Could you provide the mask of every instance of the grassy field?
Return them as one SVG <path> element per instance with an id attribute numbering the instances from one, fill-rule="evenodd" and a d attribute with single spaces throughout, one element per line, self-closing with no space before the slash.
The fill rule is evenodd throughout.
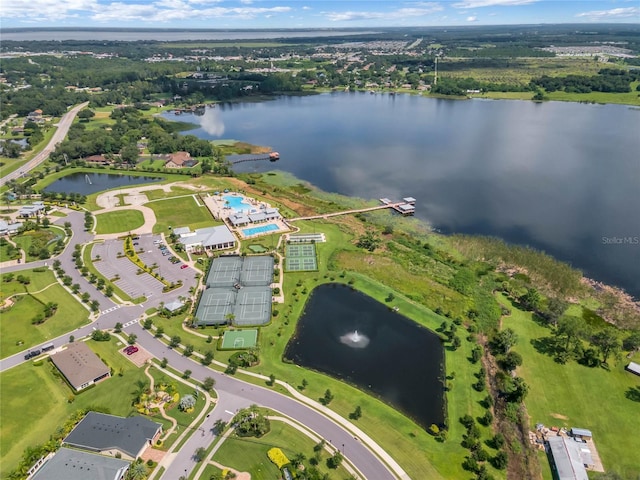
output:
<path id="1" fill-rule="evenodd" d="M 47 270 L 41 274 L 34 274 L 28 271 L 22 274 L 30 277 L 32 283 L 27 287 L 29 292 L 39 292 L 14 297 L 15 305 L 8 309 L 3 311 L 0 317 L 0 349 L 2 358 L 9 356 L 46 341 L 57 337 L 82 325 L 87 321 L 89 312 L 78 302 L 61 286 L 55 280 L 51 271 Z M 32 325 L 31 320 L 34 316 L 44 311 L 44 304 L 49 302 L 58 303 L 58 308 L 55 314 L 40 325 Z M 10 292 L 17 292 L 25 289 L 16 281 L 2 283 L 3 294 Z M 48 281 L 47 287 L 42 284 Z"/>
<path id="2" fill-rule="evenodd" d="M 640 105 L 640 93 L 635 91 L 635 86 L 633 92 L 623 93 L 610 93 L 602 92 L 580 93 L 568 93 L 560 91 L 545 93 L 547 100 L 552 101 L 563 101 L 589 103 L 610 104 Z M 471 96 L 477 98 L 531 100 L 534 92 L 488 92 L 483 94 L 475 94 Z"/>
<path id="3" fill-rule="evenodd" d="M 503 327 L 512 328 L 520 338 L 514 349 L 523 356 L 523 364 L 518 370 L 518 375 L 522 376 L 531 388 L 525 402 L 530 418 L 530 424 L 542 423 L 548 426 L 587 428 L 593 432 L 595 443 L 606 471 L 613 470 L 627 479 L 636 479 L 640 472 L 636 446 L 640 441 L 640 434 L 637 423 L 630 420 L 638 417 L 639 404 L 626 396 L 628 391 L 638 386 L 638 377 L 624 371 L 625 360 L 613 364 L 610 371 L 599 368 L 590 368 L 571 361 L 564 365 L 556 363 L 553 358 L 538 352 L 532 344 L 533 340 L 551 335 L 550 330 L 533 321 L 531 313 L 519 311 L 502 296 L 498 299 L 512 310 L 512 315 L 503 320 Z"/>
<path id="4" fill-rule="evenodd" d="M 137 392 L 148 384 L 148 379 L 141 368 L 136 367 L 117 351 L 123 346 L 113 337 L 110 342 L 95 342 L 91 341 L 87 343 L 115 373 L 113 377 L 102 382 L 90 389 L 73 397 L 73 403 L 68 403 L 72 392 L 64 382 L 53 375 L 51 363 L 47 362 L 37 367 L 28 362 L 0 374 L 0 387 L 3 393 L 0 397 L 0 406 L 2 410 L 2 435 L 0 439 L 0 478 L 6 479 L 10 470 L 16 467 L 24 448 L 46 442 L 51 434 L 75 411 L 92 406 L 107 408 L 114 415 L 128 416 L 136 413 L 132 403 Z M 198 408 L 192 414 L 185 414 L 173 408 L 168 414 L 175 417 L 181 425 L 188 425 L 193 417 L 199 413 Z M 190 393 L 193 389 L 173 380 L 181 394 Z M 165 375 L 161 372 L 151 369 L 155 379 L 162 379 Z M 38 402 L 25 402 L 23 398 L 38 397 Z M 153 421 L 168 424 L 164 419 L 151 417 Z"/>
<path id="5" fill-rule="evenodd" d="M 152 208 L 156 214 L 157 222 L 153 229 L 154 234 L 162 232 L 169 233 L 169 228 L 189 226 L 192 230 L 214 225 L 214 220 L 206 206 L 198 206 L 195 199 L 191 196 L 154 201 L 145 205 Z"/>
<path id="6" fill-rule="evenodd" d="M 30 231 L 16 236 L 11 239 L 16 243 L 16 245 L 25 252 L 27 261 L 34 261 L 40 258 L 29 254 L 29 250 L 33 243 L 37 242 L 42 245 L 47 245 L 47 249 L 51 251 L 55 243 L 48 244 L 48 242 L 55 239 L 62 232 L 52 229 L 42 229 L 35 231 Z"/>
<path id="7" fill-rule="evenodd" d="M 307 458 L 312 458 L 314 454 L 313 448 L 316 443 L 306 435 L 293 427 L 281 421 L 270 420 L 271 431 L 261 438 L 243 438 L 235 436 L 228 437 L 212 459 L 225 466 L 250 473 L 252 480 L 269 480 L 280 477 L 280 473 L 277 467 L 267 458 L 267 451 L 273 447 L 279 447 L 289 459 L 302 452 Z M 321 472 L 329 474 L 329 478 L 346 479 L 349 475 L 345 468 L 341 466 L 335 470 L 328 469 L 325 462 L 330 455 L 323 449 L 318 467 Z M 310 465 L 307 460 L 306 466 Z"/>
<path id="8" fill-rule="evenodd" d="M 138 228 L 144 225 L 144 216 L 140 211 L 132 209 L 124 209 L 104 213 L 96 215 L 97 224 L 96 227 L 96 234 L 102 234 L 125 233 Z"/>

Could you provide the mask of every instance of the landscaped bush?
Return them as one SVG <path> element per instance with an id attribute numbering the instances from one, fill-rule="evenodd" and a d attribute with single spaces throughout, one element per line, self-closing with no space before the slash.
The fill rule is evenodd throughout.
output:
<path id="1" fill-rule="evenodd" d="M 267 453 L 268 457 L 279 469 L 281 469 L 286 465 L 290 463 L 288 459 L 281 449 L 275 447 L 270 449 Z"/>

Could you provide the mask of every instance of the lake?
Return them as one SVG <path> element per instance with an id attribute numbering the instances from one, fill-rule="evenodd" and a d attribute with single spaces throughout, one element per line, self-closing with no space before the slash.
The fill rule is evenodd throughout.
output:
<path id="1" fill-rule="evenodd" d="M 235 171 L 266 171 L 275 168 L 286 170 L 324 190 L 368 199 L 416 197 L 416 216 L 442 231 L 495 236 L 512 243 L 534 246 L 583 270 L 588 277 L 625 288 L 630 293 L 640 298 L 640 219 L 638 194 L 640 183 L 640 109 L 619 105 L 597 105 L 557 102 L 500 101 L 476 99 L 465 101 L 427 98 L 417 96 L 358 93 L 335 93 L 310 96 L 284 97 L 261 103 L 226 104 L 207 109 L 203 116 L 164 114 L 167 119 L 193 122 L 200 127 L 187 133 L 210 139 L 230 138 L 271 147 L 280 153 L 279 163 L 251 162 L 237 165 Z"/>
<path id="2" fill-rule="evenodd" d="M 362 293 L 343 285 L 327 284 L 314 288 L 298 324 L 296 332 L 287 346 L 284 357 L 296 364 L 342 379 L 379 398 L 405 414 L 426 429 L 432 424 L 444 425 L 443 383 L 444 369 L 444 353 L 442 343 L 437 335 Z"/>
<path id="3" fill-rule="evenodd" d="M 76 193 L 84 195 L 89 195 L 94 193 L 119 187 L 127 187 L 135 185 L 157 182 L 164 179 L 160 177 L 139 176 L 96 173 L 73 173 L 58 179 L 48 186 L 43 191 L 61 193 Z"/>

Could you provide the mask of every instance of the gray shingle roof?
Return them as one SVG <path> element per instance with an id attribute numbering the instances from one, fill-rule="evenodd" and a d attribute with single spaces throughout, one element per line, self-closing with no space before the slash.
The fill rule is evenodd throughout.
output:
<path id="1" fill-rule="evenodd" d="M 65 439 L 63 443 L 80 448 L 95 451 L 103 451 L 111 449 L 116 449 L 132 457 L 136 458 L 145 445 L 152 440 L 162 425 L 140 416 L 124 418 L 90 411 L 84 418 L 71 432 Z"/>
<path id="2" fill-rule="evenodd" d="M 64 350 L 51 356 L 51 360 L 75 389 L 79 389 L 83 385 L 110 373 L 110 369 L 100 359 L 84 342 L 77 342 L 71 344 Z"/>
<path id="3" fill-rule="evenodd" d="M 130 462 L 123 460 L 71 449 L 67 448 L 62 448 L 41 467 L 31 480 L 113 480 L 120 479 L 122 474 L 127 470 Z"/>

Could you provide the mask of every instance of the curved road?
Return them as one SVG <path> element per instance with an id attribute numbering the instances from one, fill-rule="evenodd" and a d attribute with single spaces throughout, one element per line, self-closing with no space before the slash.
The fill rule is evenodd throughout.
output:
<path id="1" fill-rule="evenodd" d="M 92 298 L 98 300 L 103 312 L 96 321 L 74 331 L 68 332 L 52 341 L 56 348 L 68 343 L 70 334 L 80 338 L 91 334 L 94 329 L 113 328 L 117 322 L 123 323 L 125 332 L 136 334 L 138 343 L 158 359 L 167 358 L 171 366 L 180 371 L 191 370 L 193 379 L 202 381 L 207 377 L 214 377 L 218 399 L 217 406 L 201 426 L 205 434 L 193 434 L 178 452 L 161 479 L 175 480 L 184 474 L 188 475 L 197 465 L 192 457 L 197 447 L 208 447 L 215 438 L 212 432 L 214 424 L 218 419 L 228 422 L 239 409 L 255 404 L 271 408 L 305 425 L 344 453 L 365 479 L 380 480 L 394 480 L 399 477 L 405 479 L 409 478 L 398 465 L 397 476 L 359 439 L 322 413 L 303 403 L 269 389 L 247 383 L 236 378 L 219 373 L 181 355 L 160 342 L 141 326 L 138 321 L 146 309 L 157 305 L 162 301 L 162 297 L 154 297 L 143 305 L 129 306 L 118 306 L 91 285 L 75 268 L 72 256 L 74 245 L 88 243 L 93 239 L 93 235 L 84 231 L 84 214 L 80 212 L 72 212 L 58 222 L 71 221 L 74 235 L 62 254 L 57 257 L 67 274 L 73 277 L 73 282 L 81 284 L 81 291 L 89 292 Z M 0 372 L 24 362 L 24 352 L 0 360 Z M 6 268 L 5 272 L 22 270 L 44 265 L 45 260 Z M 382 453 L 378 445 L 369 445 Z M 187 285 L 182 285 L 186 295 Z M 54 259 L 48 259 L 49 266 Z"/>
<path id="2" fill-rule="evenodd" d="M 48 158 L 50 153 L 53 152 L 58 143 L 65 139 L 69 129 L 78 112 L 87 106 L 90 102 L 85 102 L 74 107 L 62 116 L 58 124 L 57 130 L 53 135 L 48 144 L 37 154 L 33 158 L 20 168 L 8 174 L 0 179 L 0 186 L 4 186 L 8 182 L 17 178 L 29 171 L 33 169 Z"/>

